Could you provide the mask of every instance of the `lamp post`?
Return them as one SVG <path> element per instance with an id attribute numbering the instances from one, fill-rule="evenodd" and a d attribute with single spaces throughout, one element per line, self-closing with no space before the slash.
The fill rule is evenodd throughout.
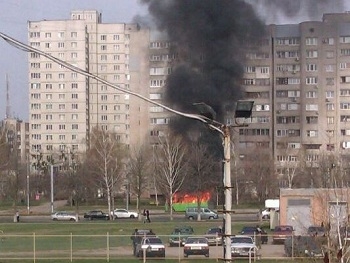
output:
<path id="1" fill-rule="evenodd" d="M 15 47 L 28 52 L 33 52 L 49 59 L 72 71 L 98 81 L 101 83 L 130 95 L 132 95 L 175 114 L 183 117 L 199 121 L 205 124 L 210 128 L 217 131 L 223 137 L 224 151 L 224 178 L 225 208 L 223 212 L 225 215 L 225 254 L 224 262 L 231 262 L 231 219 L 232 193 L 230 169 L 231 149 L 230 148 L 230 126 L 215 121 L 216 114 L 211 107 L 202 103 L 197 104 L 199 107 L 204 106 L 205 111 L 202 112 L 202 115 L 185 113 L 176 110 L 141 95 L 137 93 L 123 88 L 117 85 L 112 84 L 105 80 L 85 70 L 72 65 L 49 54 L 18 41 L 0 32 L 0 37 L 6 41 L 14 45 Z M 238 101 L 236 107 L 235 114 L 235 118 L 250 118 L 254 101 Z M 52 209 L 53 209 L 53 188 L 51 194 L 52 202 Z M 53 179 L 51 176 L 52 186 L 53 187 Z M 239 127 L 243 125 L 235 125 Z"/>
<path id="2" fill-rule="evenodd" d="M 232 219 L 231 214 L 233 213 L 232 208 L 232 196 L 231 173 L 231 142 L 230 127 L 237 127 L 246 126 L 244 123 L 242 124 L 237 123 L 237 118 L 243 118 L 245 119 L 251 117 L 254 101 L 237 101 L 235 111 L 235 125 L 229 126 L 215 121 L 216 114 L 214 110 L 208 105 L 204 103 L 195 103 L 194 105 L 205 119 L 208 126 L 212 128 L 215 127 L 217 131 L 221 134 L 223 142 L 223 161 L 224 165 L 223 178 L 223 187 L 224 191 L 225 201 L 223 212 L 224 216 L 224 236 L 225 240 L 224 245 L 224 262 L 231 262 L 232 257 L 231 252 Z"/>

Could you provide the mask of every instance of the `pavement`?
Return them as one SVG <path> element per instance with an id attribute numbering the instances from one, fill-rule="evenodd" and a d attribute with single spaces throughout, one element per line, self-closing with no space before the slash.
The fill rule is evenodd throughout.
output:
<path id="1" fill-rule="evenodd" d="M 31 215 L 50 214 L 51 212 L 51 203 L 49 202 L 47 202 L 40 205 L 34 206 L 30 206 L 30 213 Z M 0 210 L 0 215 L 11 215 L 15 213 L 16 212 L 13 207 L 10 209 L 4 210 Z M 67 204 L 67 200 L 56 200 L 58 201 L 54 201 L 54 207 L 62 207 L 66 205 Z M 22 208 L 18 210 L 20 214 L 24 215 L 28 213 L 27 208 L 28 207 L 20 207 Z"/>

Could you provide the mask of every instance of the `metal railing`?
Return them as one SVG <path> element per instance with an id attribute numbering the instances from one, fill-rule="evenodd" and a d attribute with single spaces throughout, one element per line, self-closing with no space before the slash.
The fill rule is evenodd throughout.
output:
<path id="1" fill-rule="evenodd" d="M 89 259 L 103 260 L 107 261 L 130 258 L 136 258 L 133 254 L 133 247 L 131 238 L 131 234 L 125 235 L 106 232 L 105 234 L 93 235 L 94 234 L 78 235 L 70 233 L 60 235 L 40 234 L 33 233 L 31 234 L 7 234 L 0 231 L 0 259 L 8 261 L 26 259 L 34 262 L 37 260 L 63 260 L 73 262 L 74 260 Z M 257 256 L 252 257 L 248 255 L 249 262 L 254 261 L 261 258 L 266 259 L 276 259 L 289 257 L 291 258 L 302 257 L 292 241 L 290 249 L 286 252 L 285 244 L 272 244 L 272 236 L 269 236 L 269 243 L 261 245 L 261 249 L 257 248 L 253 248 Z M 184 260 L 184 249 L 181 244 L 174 246 L 169 246 L 169 241 L 170 235 L 158 235 L 165 246 L 165 257 L 168 259 L 174 259 L 180 261 Z M 210 259 L 222 259 L 224 248 L 219 242 L 210 246 Z M 203 260 L 209 259 L 203 256 L 193 256 L 193 258 L 203 257 Z M 292 240 L 298 238 L 293 236 Z M 145 263 L 148 258 L 144 258 Z M 253 250 L 248 248 L 249 252 Z"/>

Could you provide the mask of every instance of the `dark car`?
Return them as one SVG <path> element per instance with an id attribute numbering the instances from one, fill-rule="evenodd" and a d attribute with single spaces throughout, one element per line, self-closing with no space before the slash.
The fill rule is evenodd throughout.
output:
<path id="1" fill-rule="evenodd" d="M 179 245 L 183 246 L 186 240 L 189 236 L 194 234 L 194 231 L 192 227 L 190 226 L 179 226 L 181 227 L 176 227 L 171 234 L 169 238 L 169 245 L 172 246 L 179 246 Z"/>
<path id="2" fill-rule="evenodd" d="M 320 226 L 309 226 L 307 231 L 308 235 L 313 236 L 324 236 L 326 235 L 326 231 L 324 227 Z"/>
<path id="3" fill-rule="evenodd" d="M 210 245 L 222 245 L 222 239 L 223 231 L 221 227 L 212 227 L 214 228 L 209 228 L 207 232 L 205 233 L 205 237 L 207 238 L 209 246 Z"/>
<path id="4" fill-rule="evenodd" d="M 273 233 L 273 244 L 281 243 L 285 243 L 284 242 L 287 238 L 288 237 L 292 236 L 293 234 L 294 229 L 293 226 L 289 225 L 279 225 L 275 227 Z"/>
<path id="5" fill-rule="evenodd" d="M 322 248 L 322 239 L 312 236 L 289 236 L 291 237 L 287 237 L 284 244 L 284 248 L 286 256 L 290 257 L 294 256 L 295 257 L 312 257 L 323 258 L 324 254 Z"/>
<path id="6" fill-rule="evenodd" d="M 248 235 L 254 238 L 255 241 L 256 239 L 256 238 L 259 234 L 261 237 L 261 244 L 267 244 L 268 242 L 268 235 L 266 231 L 262 228 L 261 228 L 254 226 L 244 226 L 240 232 L 238 232 L 242 235 Z"/>
<path id="7" fill-rule="evenodd" d="M 100 210 L 95 210 L 91 211 L 84 213 L 84 218 L 90 220 L 109 220 L 110 218 L 108 214 L 103 212 Z"/>

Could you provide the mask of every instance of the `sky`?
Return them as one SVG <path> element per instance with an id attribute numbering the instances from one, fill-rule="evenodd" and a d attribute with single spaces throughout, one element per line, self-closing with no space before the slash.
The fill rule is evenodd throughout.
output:
<path id="1" fill-rule="evenodd" d="M 147 7 L 143 5 L 137 0 L 34 0 L 0 0 L 0 32 L 10 36 L 24 43 L 28 43 L 27 34 L 27 21 L 31 21 L 69 19 L 71 10 L 93 9 L 102 13 L 102 22 L 107 23 L 128 23 L 137 15 L 143 16 L 147 15 Z M 0 120 L 5 118 L 6 110 L 6 75 L 8 75 L 10 92 L 10 96 L 11 116 L 28 122 L 29 117 L 28 92 L 28 70 L 27 53 L 11 46 L 2 39 L 0 39 Z M 298 23 L 304 21 L 306 18 L 300 15 L 283 21 L 284 17 L 278 17 L 279 21 L 269 21 L 268 18 L 271 17 L 266 9 L 264 10 L 266 19 L 269 23 Z M 274 0 L 245 0 L 254 4 L 258 10 L 263 10 L 263 1 L 276 1 Z M 350 9 L 350 0 L 336 0 L 345 2 L 345 11 Z M 306 1 L 314 1 L 312 0 L 303 0 Z M 322 20 L 320 15 L 319 20 Z"/>

